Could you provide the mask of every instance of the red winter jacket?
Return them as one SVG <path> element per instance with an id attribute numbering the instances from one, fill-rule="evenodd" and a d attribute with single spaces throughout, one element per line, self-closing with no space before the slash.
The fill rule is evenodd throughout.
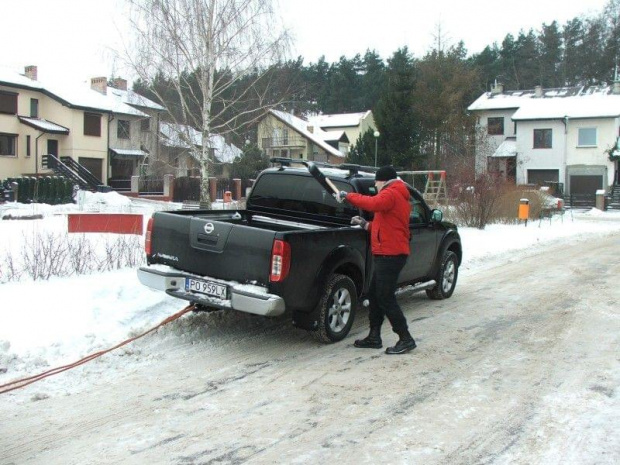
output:
<path id="1" fill-rule="evenodd" d="M 401 180 L 396 179 L 388 181 L 376 196 L 367 196 L 356 193 L 347 193 L 346 200 L 351 204 L 364 210 L 374 212 L 374 220 L 368 224 L 371 235 L 371 248 L 373 255 L 398 255 L 410 253 L 410 241 L 409 220 L 411 209 L 409 201 L 410 196 L 407 187 Z"/>

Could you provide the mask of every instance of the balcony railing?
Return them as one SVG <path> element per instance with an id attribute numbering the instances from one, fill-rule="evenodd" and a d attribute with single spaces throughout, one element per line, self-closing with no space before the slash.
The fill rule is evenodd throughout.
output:
<path id="1" fill-rule="evenodd" d="M 306 141 L 303 137 L 297 136 L 292 137 L 275 137 L 262 138 L 262 149 L 275 148 L 300 147 L 306 147 Z"/>

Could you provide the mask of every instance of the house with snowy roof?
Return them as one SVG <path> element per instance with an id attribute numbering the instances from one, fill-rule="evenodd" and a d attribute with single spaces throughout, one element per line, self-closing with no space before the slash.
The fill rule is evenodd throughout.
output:
<path id="1" fill-rule="evenodd" d="M 188 176 L 200 176 L 200 163 L 196 155 L 203 149 L 203 137 L 201 132 L 191 126 L 162 122 L 160 128 L 161 156 L 151 169 L 160 174 L 172 174 L 177 177 Z M 210 162 L 210 174 L 222 177 L 229 177 L 233 162 L 243 155 L 243 151 L 232 143 L 228 143 L 223 135 L 215 134 L 209 134 L 208 148 Z"/>
<path id="2" fill-rule="evenodd" d="M 259 147 L 270 157 L 280 157 L 303 160 L 327 162 L 337 164 L 343 162 L 348 154 L 350 141 L 345 131 L 340 128 L 328 131 L 324 130 L 315 123 L 280 110 L 270 110 L 258 125 L 258 139 Z"/>
<path id="3" fill-rule="evenodd" d="M 63 80 L 55 83 L 44 83 L 37 80 L 37 66 L 26 66 L 24 74 L 0 68 L 0 178 L 28 175 L 54 174 L 44 162 L 44 155 L 50 154 L 60 158 L 66 157 L 81 165 L 103 184 L 115 176 L 130 176 L 148 152 L 147 146 L 156 147 L 141 135 L 147 125 L 142 121 L 149 120 L 148 127 L 154 130 L 156 139 L 158 132 L 148 113 L 142 110 L 147 108 L 156 113 L 163 111 L 163 107 L 134 95 L 131 91 L 108 92 L 107 78 L 93 78 L 90 85 L 76 85 Z"/>
<path id="4" fill-rule="evenodd" d="M 322 114 L 309 116 L 308 120 L 310 124 L 327 132 L 343 130 L 350 142 L 350 147 L 353 147 L 361 134 L 363 134 L 369 130 L 376 131 L 376 127 L 372 111 L 369 110 L 365 112 L 338 114 Z"/>
<path id="5" fill-rule="evenodd" d="M 598 189 L 610 190 L 611 186 L 619 183 L 618 170 L 620 123 L 620 80 L 610 85 L 545 89 L 539 86 L 532 90 L 514 91 L 504 91 L 502 84 L 496 84 L 491 91 L 482 95 L 467 108 L 477 116 L 478 134 L 476 149 L 476 165 L 479 172 L 484 170 L 513 180 L 518 184 L 533 184 L 560 183 L 566 195 L 594 195 Z"/>

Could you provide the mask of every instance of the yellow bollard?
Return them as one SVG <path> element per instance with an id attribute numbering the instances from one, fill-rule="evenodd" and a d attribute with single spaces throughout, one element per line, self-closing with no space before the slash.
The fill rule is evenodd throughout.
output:
<path id="1" fill-rule="evenodd" d="M 518 212 L 518 219 L 521 220 L 525 220 L 525 226 L 527 226 L 527 222 L 529 218 L 529 199 L 525 198 L 521 198 L 520 201 Z"/>

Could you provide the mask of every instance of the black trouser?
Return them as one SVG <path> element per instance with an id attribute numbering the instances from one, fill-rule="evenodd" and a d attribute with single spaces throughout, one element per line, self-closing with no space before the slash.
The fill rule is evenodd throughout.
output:
<path id="1" fill-rule="evenodd" d="M 374 269 L 369 291 L 370 310 L 369 313 L 370 327 L 379 327 L 382 325 L 385 315 L 391 324 L 393 331 L 399 334 L 408 330 L 407 322 L 397 301 L 395 294 L 399 274 L 405 264 L 407 259 L 407 255 L 399 255 L 395 256 L 373 256 Z"/>

